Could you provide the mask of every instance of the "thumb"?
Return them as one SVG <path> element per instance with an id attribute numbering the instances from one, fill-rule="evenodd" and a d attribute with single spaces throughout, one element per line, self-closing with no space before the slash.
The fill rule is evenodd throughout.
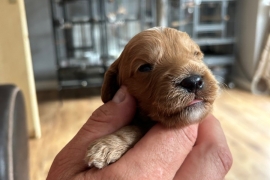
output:
<path id="1" fill-rule="evenodd" d="M 88 120 L 83 126 L 76 136 L 78 136 L 80 140 L 78 141 L 86 141 L 82 144 L 86 143 L 88 145 L 92 141 L 103 136 L 111 133 L 128 124 L 132 119 L 135 113 L 136 108 L 136 104 L 135 100 L 128 92 L 126 87 L 122 86 L 117 92 L 111 101 L 107 102 L 94 111 Z"/>
<path id="2" fill-rule="evenodd" d="M 67 177 L 83 171 L 86 167 L 86 163 L 83 162 L 87 148 L 92 141 L 103 136 L 111 133 L 117 130 L 131 121 L 135 113 L 136 107 L 136 102 L 134 98 L 129 94 L 126 87 L 121 87 L 115 95 L 113 99 L 100 107 L 94 112 L 83 126 L 70 142 L 60 151 L 54 160 L 49 173 L 48 179 L 57 179 L 57 172 L 62 171 L 69 172 L 64 175 Z M 63 179 L 69 179 L 68 177 Z"/>

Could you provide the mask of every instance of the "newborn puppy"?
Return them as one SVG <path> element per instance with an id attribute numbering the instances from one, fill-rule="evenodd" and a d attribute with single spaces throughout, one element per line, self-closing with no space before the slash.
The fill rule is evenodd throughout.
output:
<path id="1" fill-rule="evenodd" d="M 142 32 L 133 37 L 126 46 L 119 58 L 112 64 L 106 73 L 102 90 L 102 99 L 104 103 L 110 101 L 121 85 L 125 85 L 131 95 L 137 99 L 138 106 L 136 115 L 131 125 L 122 128 L 114 133 L 97 140 L 90 144 L 85 159 L 90 167 L 102 168 L 116 161 L 142 137 L 153 124 L 152 122 L 158 122 L 169 128 L 186 126 L 191 124 L 200 122 L 212 109 L 212 105 L 217 95 L 218 87 L 217 82 L 211 72 L 203 62 L 203 54 L 200 50 L 199 46 L 185 33 L 171 28 L 165 28 L 157 27 Z"/>

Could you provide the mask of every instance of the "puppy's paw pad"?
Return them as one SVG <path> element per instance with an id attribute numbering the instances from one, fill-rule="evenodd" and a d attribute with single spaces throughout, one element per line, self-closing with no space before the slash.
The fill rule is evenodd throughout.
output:
<path id="1" fill-rule="evenodd" d="M 119 159 L 122 155 L 125 152 L 123 151 L 122 151 L 114 145 L 106 143 L 106 141 L 97 141 L 92 144 L 89 147 L 87 151 L 86 157 L 85 159 L 89 167 L 95 167 L 100 169 L 103 168 Z"/>

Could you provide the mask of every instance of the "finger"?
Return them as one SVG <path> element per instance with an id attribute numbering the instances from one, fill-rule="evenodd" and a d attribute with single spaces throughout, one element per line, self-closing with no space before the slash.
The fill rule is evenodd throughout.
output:
<path id="1" fill-rule="evenodd" d="M 227 144 L 226 139 L 220 124 L 218 120 L 212 115 L 208 115 L 204 121 L 199 125 L 198 133 L 198 137 L 195 145 L 190 153 L 178 171 L 174 179 L 179 180 L 183 179 L 184 180 L 203 180 L 214 179 L 216 180 L 223 179 L 229 170 L 232 164 L 232 157 L 229 148 Z"/>
<path id="2" fill-rule="evenodd" d="M 123 85 L 118 91 L 112 100 L 105 104 L 100 107 L 95 111 L 93 113 L 78 133 L 74 138 L 74 143 L 79 143 L 79 145 L 86 144 L 87 147 L 90 142 L 105 135 L 110 134 L 115 131 L 127 124 L 131 121 L 135 113 L 136 107 L 136 103 L 134 98 L 127 92 L 127 88 Z"/>
<path id="3" fill-rule="evenodd" d="M 87 148 L 92 141 L 103 136 L 111 133 L 117 130 L 131 121 L 135 113 L 136 108 L 136 104 L 135 100 L 127 91 L 127 87 L 121 87 L 116 94 L 112 100 L 98 108 L 90 117 L 87 121 L 75 136 L 63 149 L 56 157 L 53 164 L 51 169 L 55 169 L 60 167 L 65 171 L 70 171 L 66 174 L 74 174 L 83 170 L 86 168 L 86 164 L 83 160 L 86 153 Z M 57 164 L 57 168 L 52 168 L 52 167 Z"/>
<path id="4" fill-rule="evenodd" d="M 114 174 L 116 179 L 149 179 L 147 180 L 155 179 L 172 179 L 182 163 L 192 148 L 195 142 L 197 135 L 197 125 L 193 125 L 182 128 L 169 129 L 162 126 L 158 124 L 153 127 L 139 142 L 122 157 L 115 163 L 107 167 L 100 171 L 93 170 L 88 173 L 94 173 L 98 179 L 103 175 L 107 173 Z M 121 168 L 121 174 L 118 173 Z"/>

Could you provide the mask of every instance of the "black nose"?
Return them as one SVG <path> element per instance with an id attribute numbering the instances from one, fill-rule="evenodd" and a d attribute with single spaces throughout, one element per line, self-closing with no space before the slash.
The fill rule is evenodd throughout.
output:
<path id="1" fill-rule="evenodd" d="M 177 85 L 185 89 L 189 92 L 191 93 L 195 93 L 198 90 L 202 89 L 204 84 L 203 79 L 201 76 L 197 75 L 193 75 L 191 76 L 190 76 L 182 80 L 182 81 Z"/>

